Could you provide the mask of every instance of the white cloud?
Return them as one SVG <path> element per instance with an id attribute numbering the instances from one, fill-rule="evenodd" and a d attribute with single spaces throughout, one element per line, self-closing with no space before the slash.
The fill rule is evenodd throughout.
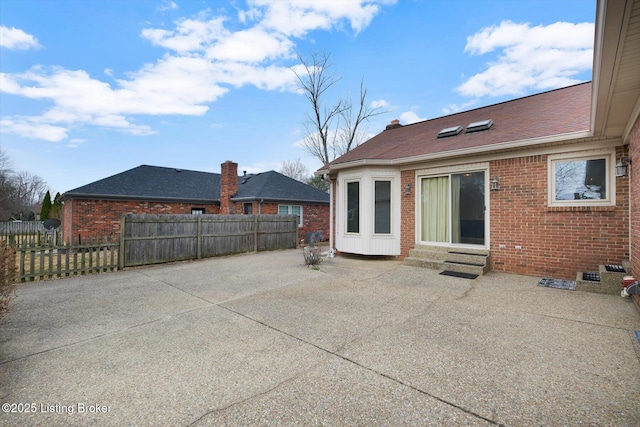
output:
<path id="1" fill-rule="evenodd" d="M 147 39 L 155 45 L 181 53 L 203 51 L 207 46 L 216 41 L 229 36 L 230 33 L 224 29 L 224 23 L 225 19 L 220 17 L 207 20 L 199 19 L 183 19 L 176 22 L 176 27 L 174 30 L 154 29 L 143 29 L 141 33 L 142 37 Z"/>
<path id="2" fill-rule="evenodd" d="M 473 76 L 456 89 L 461 95 L 477 97 L 488 96 L 517 95 L 524 94 L 527 89 L 546 90 L 570 85 L 580 82 L 574 76 L 591 69 L 593 54 L 594 24 L 558 22 L 545 26 L 540 25 L 533 27 L 529 24 L 517 24 L 510 21 L 503 21 L 500 25 L 485 28 L 468 38 L 465 51 L 473 55 L 483 55 L 499 50 L 497 58 L 487 64 L 488 68 L 484 71 Z"/>
<path id="3" fill-rule="evenodd" d="M 66 144 L 66 147 L 69 148 L 78 148 L 79 146 L 87 141 L 86 139 L 76 138 L 72 138 L 74 139 L 70 139 L 68 144 Z"/>
<path id="4" fill-rule="evenodd" d="M 163 0 L 159 6 L 158 5 L 157 10 L 161 11 L 165 11 L 178 9 L 178 5 L 173 1 L 169 0 Z"/>
<path id="5" fill-rule="evenodd" d="M 474 106 L 474 105 L 478 103 L 478 99 L 473 99 L 473 100 L 460 104 L 450 104 L 442 110 L 444 114 L 453 114 L 458 112 L 467 110 Z"/>
<path id="6" fill-rule="evenodd" d="M 320 29 L 326 30 L 339 25 L 344 21 L 348 22 L 353 31 L 358 33 L 368 26 L 372 20 L 380 12 L 380 5 L 393 4 L 395 0 L 348 0 L 339 1 L 305 0 L 278 1 L 264 0 L 252 0 L 251 5 L 266 7 L 262 24 L 265 27 L 290 36 L 301 37 L 310 31 Z"/>
<path id="7" fill-rule="evenodd" d="M 50 125 L 45 123 L 38 123 L 34 118 L 4 118 L 0 120 L 0 132 L 5 133 L 18 135 L 26 138 L 39 139 L 52 142 L 57 142 L 67 138 L 67 129 L 63 127 Z"/>
<path id="8" fill-rule="evenodd" d="M 391 104 L 385 100 L 375 100 L 371 102 L 371 108 L 378 108 L 387 110 L 391 108 Z"/>
<path id="9" fill-rule="evenodd" d="M 290 57 L 294 47 L 293 42 L 279 33 L 270 33 L 258 28 L 252 28 L 247 30 L 238 31 L 230 35 L 211 47 L 207 49 L 207 57 L 213 60 L 256 63 L 261 62 L 266 59 L 277 59 L 283 57 Z"/>
<path id="10" fill-rule="evenodd" d="M 426 119 L 422 118 L 416 113 L 413 111 L 407 111 L 400 114 L 399 119 L 402 124 L 411 124 L 426 120 Z"/>
<path id="11" fill-rule="evenodd" d="M 112 68 L 103 69 L 108 82 L 97 79 L 84 70 L 70 70 L 60 67 L 49 68 L 37 66 L 23 73 L 0 73 L 0 92 L 46 102 L 50 107 L 39 115 L 28 117 L 2 117 L 3 131 L 50 141 L 59 141 L 66 138 L 69 131 L 79 125 L 94 125 L 135 135 L 149 135 L 156 132 L 145 124 L 137 124 L 132 115 L 204 115 L 211 104 L 235 87 L 252 85 L 262 90 L 295 90 L 295 77 L 288 62 L 294 57 L 295 44 L 294 37 L 302 37 L 311 31 L 338 28 L 346 22 L 356 33 L 363 30 L 379 12 L 380 6 L 396 0 L 356 0 L 333 2 L 307 0 L 273 2 L 257 0 L 250 1 L 246 11 L 239 11 L 233 27 L 240 23 L 242 28 L 230 30 L 224 26 L 232 17 L 221 16 L 211 17 L 207 10 L 194 17 L 177 19 L 171 28 L 144 28 L 139 35 L 154 45 L 167 51 L 154 62 L 144 64 L 137 70 L 126 73 L 120 78 Z M 19 30 L 2 27 L 1 45 L 12 48 L 39 47 L 35 38 Z M 170 0 L 163 0 L 158 10 L 176 10 L 177 4 Z"/>
<path id="12" fill-rule="evenodd" d="M 41 47 L 36 38 L 32 35 L 28 34 L 22 30 L 12 27 L 0 26 L 0 47 L 4 47 L 9 49 L 24 50 Z"/>

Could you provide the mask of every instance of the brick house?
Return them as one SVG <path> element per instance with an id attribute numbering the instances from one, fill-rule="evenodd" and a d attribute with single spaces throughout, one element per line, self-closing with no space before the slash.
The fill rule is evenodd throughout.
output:
<path id="1" fill-rule="evenodd" d="M 444 251 L 449 254 L 476 253 L 487 257 L 490 269 L 532 275 L 573 279 L 578 271 L 597 270 L 599 264 L 618 264 L 629 257 L 634 271 L 640 272 L 640 100 L 640 73 L 632 64 L 640 61 L 640 32 L 631 29 L 640 27 L 640 0 L 598 1 L 593 81 L 405 126 L 395 120 L 381 133 L 317 171 L 331 180 L 331 195 L 333 204 L 331 244 L 340 252 L 368 255 L 387 255 L 410 259 L 412 250 Z M 616 165 L 629 164 L 628 173 L 617 177 Z M 630 163 L 628 157 L 639 159 Z"/>
<path id="2" fill-rule="evenodd" d="M 300 216 L 299 229 L 300 238 L 306 238 L 308 233 L 319 233 L 327 237 L 329 229 L 329 194 L 273 171 L 238 176 L 238 164 L 227 160 L 221 166 L 221 174 L 143 165 L 66 192 L 62 195 L 63 207 L 62 225 L 65 241 L 70 243 L 103 236 L 118 237 L 120 230 L 121 217 L 125 214 L 293 214 Z"/>

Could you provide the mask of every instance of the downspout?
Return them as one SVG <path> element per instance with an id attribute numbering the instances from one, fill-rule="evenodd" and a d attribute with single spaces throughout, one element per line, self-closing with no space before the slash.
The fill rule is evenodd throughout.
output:
<path id="1" fill-rule="evenodd" d="M 330 240 L 329 244 L 330 248 L 330 253 L 331 255 L 335 254 L 334 239 L 334 182 L 330 178 L 329 174 L 324 174 L 322 179 L 328 180 L 330 185 L 330 214 Z M 337 181 L 335 183 L 337 186 Z"/>
<path id="2" fill-rule="evenodd" d="M 628 196 L 628 222 L 629 220 L 628 227 L 628 237 L 629 253 L 629 257 L 630 263 L 633 259 L 632 246 L 632 205 L 633 201 L 632 200 L 632 196 L 633 170 L 632 164 L 630 159 L 629 163 L 628 186 L 627 192 Z M 629 157 L 629 150 L 627 153 L 627 157 Z M 638 274 L 636 271 L 636 277 Z"/>
<path id="3" fill-rule="evenodd" d="M 264 202 L 264 199 L 261 199 L 258 203 L 258 215 L 261 215 L 261 207 Z"/>

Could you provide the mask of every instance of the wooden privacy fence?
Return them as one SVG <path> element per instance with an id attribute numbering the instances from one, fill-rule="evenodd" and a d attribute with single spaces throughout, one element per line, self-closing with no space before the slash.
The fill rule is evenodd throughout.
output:
<path id="1" fill-rule="evenodd" d="M 0 235 L 19 234 L 35 234 L 37 231 L 42 229 L 42 221 L 8 221 L 6 222 L 0 222 Z"/>
<path id="2" fill-rule="evenodd" d="M 51 231 L 39 230 L 33 233 L 25 234 L 12 234 L 0 235 L 0 240 L 4 240 L 8 244 L 13 247 L 30 246 L 39 246 L 62 245 L 62 234 L 60 230 L 56 229 Z"/>
<path id="3" fill-rule="evenodd" d="M 61 244 L 62 238 L 62 234 L 60 229 L 48 231 L 44 229 L 41 221 L 25 221 L 23 222 L 0 222 L 0 240 L 4 241 L 8 244 L 13 247 L 21 246 L 26 244 L 36 246 L 55 244 Z"/>
<path id="4" fill-rule="evenodd" d="M 38 245 L 24 244 L 16 247 L 16 256 L 18 264 L 18 281 L 23 282 L 41 280 L 117 270 L 118 266 L 118 244 L 105 238 L 100 242 L 91 241 L 90 244 L 69 246 L 53 245 Z"/>
<path id="5" fill-rule="evenodd" d="M 120 268 L 135 266 L 248 252 L 293 248 L 297 246 L 297 216 L 292 215 L 136 215 L 123 215 L 120 236 Z"/>

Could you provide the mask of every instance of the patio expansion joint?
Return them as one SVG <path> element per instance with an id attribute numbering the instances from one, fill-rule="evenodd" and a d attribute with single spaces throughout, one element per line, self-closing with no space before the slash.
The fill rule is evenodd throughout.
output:
<path id="1" fill-rule="evenodd" d="M 118 329 L 106 332 L 58 346 L 49 348 L 4 361 L 0 361 L 0 366 L 10 363 L 26 359 L 43 354 L 72 347 L 90 342 L 96 340 L 127 332 L 135 329 L 163 321 L 173 317 L 202 309 L 211 305 L 210 303 L 208 306 L 191 308 L 178 312 L 172 313 L 168 315 L 148 320 Z"/>
<path id="2" fill-rule="evenodd" d="M 199 417 L 188 425 L 192 426 L 196 425 L 206 417 L 212 414 L 224 411 L 231 408 L 251 401 L 266 395 L 275 390 L 276 390 L 285 384 L 293 381 L 304 375 L 307 371 L 313 369 L 321 363 L 316 363 L 308 368 L 308 369 L 284 380 L 279 382 L 273 386 L 263 391 L 254 394 L 243 399 L 237 400 L 223 407 L 219 408 L 212 409 L 204 413 Z"/>
<path id="3" fill-rule="evenodd" d="M 314 343 L 301 338 L 297 336 L 261 321 L 231 308 L 216 304 L 219 307 L 269 329 L 289 337 L 304 344 L 308 345 L 353 365 L 415 391 L 421 394 L 436 400 L 444 404 L 455 408 L 469 415 L 485 421 L 493 425 L 504 427 L 504 425 L 498 422 L 481 415 L 471 410 L 421 389 L 404 381 L 364 365 L 359 362 L 348 357 Z M 267 391 L 262 394 L 270 392 Z"/>
<path id="4" fill-rule="evenodd" d="M 522 311 L 525 313 L 533 315 L 538 316 L 570 322 L 583 324 L 598 327 L 622 331 L 626 331 L 632 333 L 633 333 L 633 329 L 625 327 L 618 326 L 614 326 L 601 323 L 596 323 L 582 320 L 559 316 L 542 314 L 534 312 L 528 311 Z"/>

